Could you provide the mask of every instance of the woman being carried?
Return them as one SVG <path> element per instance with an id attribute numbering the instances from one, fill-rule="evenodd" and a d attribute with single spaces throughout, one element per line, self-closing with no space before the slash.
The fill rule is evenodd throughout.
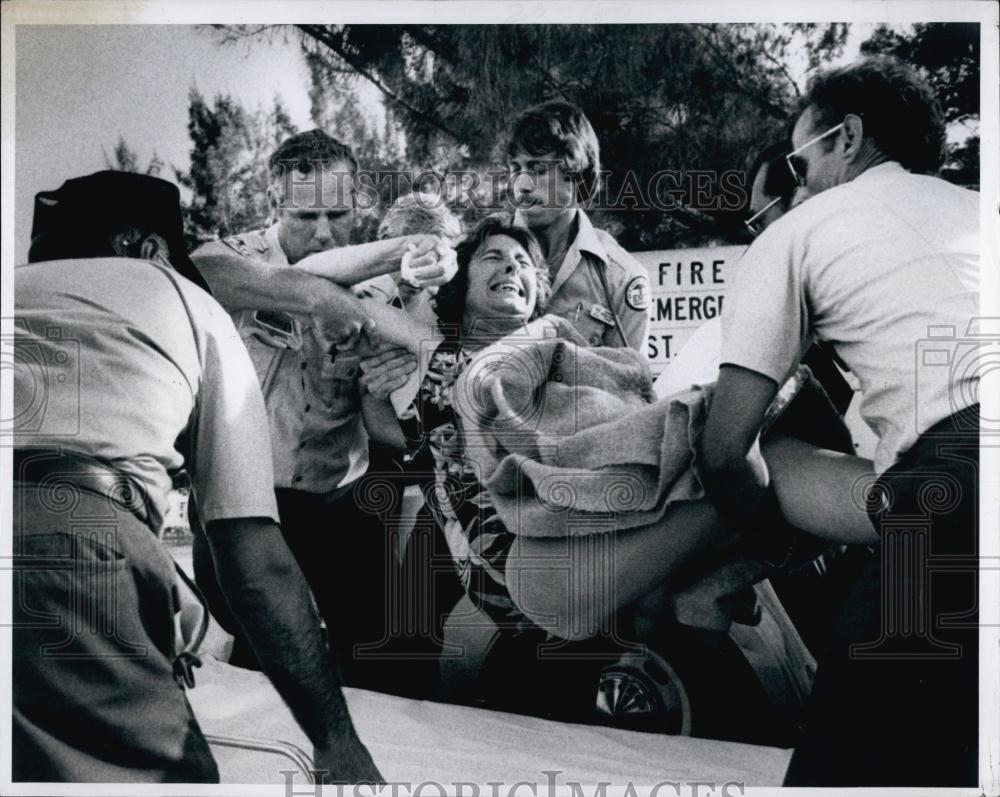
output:
<path id="1" fill-rule="evenodd" d="M 651 603 L 653 616 L 677 605 L 661 598 L 691 585 L 693 572 L 704 573 L 718 562 L 718 551 L 746 539 L 746 530 L 725 528 L 691 476 L 691 458 L 683 460 L 688 482 L 695 485 L 688 496 L 659 507 L 656 521 L 637 526 L 612 518 L 594 532 L 576 536 L 538 536 L 538 529 L 502 520 L 491 492 L 483 485 L 491 476 L 481 465 L 497 452 L 478 449 L 484 439 L 469 440 L 470 427 L 490 427 L 490 422 L 479 423 L 467 406 L 490 404 L 476 393 L 496 391 L 496 382 L 460 378 L 472 368 L 487 374 L 517 366 L 517 359 L 501 353 L 523 346 L 527 350 L 555 336 L 574 340 L 563 319 L 543 315 L 549 293 L 548 274 L 532 233 L 495 217 L 483 221 L 457 248 L 458 274 L 437 295 L 438 326 L 434 329 L 393 308 L 373 303 L 367 307 L 383 340 L 415 353 L 419 362 L 419 388 L 416 396 L 400 414 L 408 439 L 434 456 L 435 485 L 428 502 L 444 532 L 471 600 L 503 629 L 541 628 L 558 639 L 583 640 L 607 631 L 612 617 L 625 607 Z M 874 542 L 874 533 L 863 508 L 851 496 L 871 470 L 866 460 L 826 451 L 795 440 L 775 436 L 764 441 L 759 464 L 772 472 L 785 515 L 796 526 L 826 540 L 859 544 Z M 579 357 L 601 353 L 650 380 L 640 357 L 626 349 L 585 349 L 580 346 Z M 630 412 L 649 412 L 651 399 L 637 382 L 634 396 L 624 398 Z M 379 364 L 399 357 L 398 349 L 388 349 L 363 364 L 367 379 L 378 373 Z M 486 444 L 507 446 L 502 433 Z M 752 579 L 765 578 L 768 568 L 763 563 Z M 460 382 L 468 396 L 454 392 Z M 508 448 L 518 448 L 516 432 Z M 465 419 L 455 410 L 464 403 Z"/>

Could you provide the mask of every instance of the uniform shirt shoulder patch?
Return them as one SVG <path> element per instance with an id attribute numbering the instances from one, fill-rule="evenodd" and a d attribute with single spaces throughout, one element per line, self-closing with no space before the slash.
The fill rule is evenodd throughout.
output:
<path id="1" fill-rule="evenodd" d="M 632 278 L 628 283 L 625 290 L 625 299 L 628 306 L 632 309 L 638 311 L 645 311 L 649 308 L 651 297 L 651 290 L 649 280 L 646 275 L 639 275 Z"/>

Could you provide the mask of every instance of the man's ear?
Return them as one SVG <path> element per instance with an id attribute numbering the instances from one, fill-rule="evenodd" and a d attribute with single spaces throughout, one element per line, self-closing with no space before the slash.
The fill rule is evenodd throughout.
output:
<path id="1" fill-rule="evenodd" d="M 864 136 L 864 130 L 862 118 L 855 114 L 847 114 L 844 119 L 843 154 L 846 158 L 851 158 L 856 157 L 861 148 L 862 143 Z"/>
<path id="2" fill-rule="evenodd" d="M 266 198 L 268 210 L 268 225 L 275 223 L 278 219 L 279 196 L 273 184 L 266 188 Z"/>
<path id="3" fill-rule="evenodd" d="M 164 241 L 158 236 L 150 234 L 146 236 L 142 241 L 140 245 L 140 258 L 149 261 L 158 261 L 167 266 L 172 268 L 169 255 L 169 251 Z"/>

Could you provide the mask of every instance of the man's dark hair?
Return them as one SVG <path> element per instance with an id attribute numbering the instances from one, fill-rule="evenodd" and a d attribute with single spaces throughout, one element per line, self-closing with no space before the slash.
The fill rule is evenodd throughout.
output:
<path id="1" fill-rule="evenodd" d="M 830 128 L 843 121 L 846 115 L 855 114 L 862 119 L 865 137 L 870 138 L 879 151 L 911 172 L 924 173 L 936 171 L 943 162 L 945 138 L 944 120 L 940 104 L 930 87 L 913 68 L 892 57 L 878 56 L 819 74 L 811 81 L 808 91 L 801 104 L 801 111 L 813 107 L 817 128 Z"/>
<path id="2" fill-rule="evenodd" d="M 581 203 L 585 203 L 595 196 L 599 186 L 600 162 L 599 145 L 593 128 L 581 109 L 574 104 L 561 100 L 551 100 L 525 110 L 517 119 L 507 150 L 508 156 L 513 156 L 522 151 L 532 156 L 541 156 L 551 153 L 563 161 L 564 167 L 575 180 L 577 200 Z"/>
<path id="3" fill-rule="evenodd" d="M 547 265 L 537 239 L 528 229 L 514 225 L 510 216 L 497 214 L 484 219 L 456 246 L 457 272 L 449 282 L 441 286 L 435 299 L 434 308 L 442 325 L 460 325 L 463 319 L 469 282 L 469 268 L 475 254 L 489 237 L 499 235 L 511 238 L 522 246 L 534 265 L 537 279 L 537 300 L 531 319 L 541 316 L 546 308 L 551 291 Z"/>
<path id="4" fill-rule="evenodd" d="M 282 142 L 270 157 L 268 165 L 272 179 L 280 177 L 286 170 L 294 169 L 306 174 L 310 174 L 316 161 L 327 163 L 342 161 L 348 162 L 351 174 L 356 174 L 358 166 L 355 156 L 349 147 L 320 130 L 315 129 L 294 135 Z"/>
<path id="5" fill-rule="evenodd" d="M 32 263 L 52 260 L 109 257 L 129 257 L 139 259 L 143 240 L 150 235 L 155 235 L 165 244 L 161 236 L 140 226 L 125 224 L 96 224 L 76 230 L 66 230 L 61 234 L 39 235 L 32 240 L 28 255 L 28 262 Z"/>
<path id="6" fill-rule="evenodd" d="M 748 173 L 747 193 L 749 197 L 753 184 L 762 168 L 766 168 L 763 190 L 768 197 L 779 197 L 783 208 L 787 209 L 797 186 L 791 172 L 786 163 L 785 156 L 793 150 L 789 140 L 783 140 L 770 145 L 760 152 L 754 161 Z"/>

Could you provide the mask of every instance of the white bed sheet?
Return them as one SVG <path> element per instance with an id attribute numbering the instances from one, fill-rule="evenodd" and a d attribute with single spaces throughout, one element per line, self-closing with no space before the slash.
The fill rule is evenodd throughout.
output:
<path id="1" fill-rule="evenodd" d="M 417 784 L 428 781 L 446 784 L 504 782 L 549 783 L 544 771 L 560 771 L 557 783 L 650 785 L 660 782 L 713 781 L 717 783 L 737 782 L 751 786 L 779 786 L 790 756 L 789 750 L 699 739 L 666 736 L 563 723 L 469 707 L 427 702 L 349 688 L 345 692 L 355 726 L 387 781 Z M 188 696 L 205 733 L 288 741 L 310 753 L 312 747 L 265 676 L 209 660 L 196 672 L 197 686 Z M 278 756 L 213 747 L 224 783 L 285 783 L 280 771 L 296 768 L 289 760 Z M 305 784 L 304 778 L 296 777 L 295 784 Z"/>

